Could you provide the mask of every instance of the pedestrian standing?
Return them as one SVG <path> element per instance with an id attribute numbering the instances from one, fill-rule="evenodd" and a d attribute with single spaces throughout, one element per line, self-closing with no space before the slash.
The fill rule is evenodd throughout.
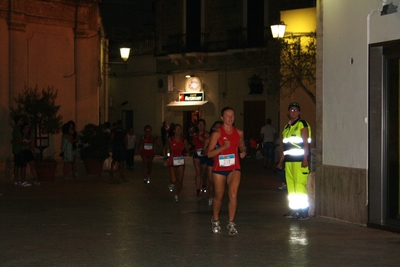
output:
<path id="1" fill-rule="evenodd" d="M 34 180 L 34 185 L 40 185 L 40 183 L 38 179 L 35 161 L 35 146 L 34 137 L 30 127 L 29 123 L 25 122 L 22 127 L 23 131 L 23 154 L 24 160 L 29 166 L 31 174 Z M 23 180 L 25 180 L 26 174 L 26 168 L 27 167 L 23 168 Z"/>
<path id="2" fill-rule="evenodd" d="M 189 148 L 187 140 L 183 136 L 182 130 L 182 126 L 176 123 L 174 130 L 174 136 L 168 138 L 165 145 L 163 149 L 164 165 L 168 166 L 170 177 L 170 181 L 169 188 L 170 192 L 175 191 L 174 198 L 174 202 L 179 202 L 179 195 L 182 189 L 185 166 L 184 154 L 183 151 L 186 151 L 186 155 L 189 156 Z M 170 157 L 167 156 L 168 147 L 170 152 Z"/>
<path id="3" fill-rule="evenodd" d="M 213 216 L 211 220 L 212 226 L 212 231 L 215 233 L 220 233 L 221 231 L 219 216 L 226 185 L 228 188 L 229 203 L 228 204 L 228 211 L 229 219 L 227 227 L 230 235 L 237 235 L 238 233 L 234 222 L 237 206 L 237 195 L 241 177 L 240 162 L 240 158 L 244 158 L 246 155 L 246 148 L 244 142 L 243 131 L 233 126 L 235 118 L 235 114 L 233 109 L 229 107 L 222 108 L 221 115 L 222 125 L 217 131 L 213 132 L 209 145 L 207 156 L 211 158 L 215 157 L 213 168 L 214 195 L 213 204 Z"/>
<path id="4" fill-rule="evenodd" d="M 62 125 L 62 143 L 61 150 L 62 148 L 63 168 L 63 174 L 65 179 L 73 179 L 73 177 L 71 174 L 73 158 L 73 140 L 72 133 L 70 130 L 70 124 L 66 123 Z"/>
<path id="5" fill-rule="evenodd" d="M 68 123 L 69 127 L 69 133 L 71 137 L 72 137 L 70 141 L 72 142 L 72 159 L 71 166 L 72 178 L 75 178 L 77 174 L 77 166 L 76 162 L 77 154 L 77 145 L 79 140 L 78 139 L 78 134 L 76 130 L 76 125 L 74 121 L 70 120 Z"/>
<path id="6" fill-rule="evenodd" d="M 311 142 L 311 126 L 304 120 L 300 119 L 300 104 L 296 102 L 291 102 L 288 107 L 288 112 L 289 122 L 284 128 L 282 133 L 283 151 L 279 162 L 277 166 L 278 169 L 282 169 L 285 163 L 285 172 L 288 195 L 289 206 L 290 210 L 284 217 L 289 218 L 296 218 L 300 220 L 305 220 L 309 218 L 308 211 L 309 205 L 307 191 L 307 182 L 309 171 L 309 166 L 308 159 L 310 148 L 309 150 L 309 145 Z"/>
<path id="7" fill-rule="evenodd" d="M 26 164 L 22 153 L 23 149 L 22 135 L 22 131 L 21 127 L 24 122 L 24 121 L 23 117 L 19 116 L 15 116 L 14 119 L 15 124 L 13 128 L 12 134 L 12 138 L 11 142 L 12 146 L 12 152 L 14 156 L 14 175 L 15 185 L 20 186 L 21 186 L 22 182 L 21 179 L 23 166 Z"/>
<path id="8" fill-rule="evenodd" d="M 161 139 L 162 145 L 164 148 L 167 138 L 168 138 L 168 134 L 170 129 L 167 121 L 164 121 L 160 130 L 161 134 Z"/>
<path id="9" fill-rule="evenodd" d="M 264 125 L 261 129 L 261 140 L 263 141 L 264 159 L 264 168 L 272 168 L 274 161 L 274 153 L 275 147 L 274 142 L 276 138 L 276 134 L 277 132 L 275 128 L 271 124 L 272 121 L 269 117 L 266 121 L 266 125 Z"/>
<path id="10" fill-rule="evenodd" d="M 116 127 L 111 131 L 112 153 L 112 159 L 110 173 L 110 183 L 117 183 L 120 181 L 116 179 L 113 179 L 113 173 L 115 164 L 118 162 L 119 176 L 119 177 L 123 182 L 127 182 L 127 180 L 124 176 L 123 172 L 124 166 L 126 159 L 127 135 L 126 131 L 122 128 L 122 121 L 118 120 L 116 124 Z"/>
<path id="11" fill-rule="evenodd" d="M 136 144 L 136 135 L 134 134 L 133 127 L 130 127 L 128 131 L 127 138 L 127 153 L 126 164 L 128 169 L 133 170 L 134 166 L 134 160 Z"/>

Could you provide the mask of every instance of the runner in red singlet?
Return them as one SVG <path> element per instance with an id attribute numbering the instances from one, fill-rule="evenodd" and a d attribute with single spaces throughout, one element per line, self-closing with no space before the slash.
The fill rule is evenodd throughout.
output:
<path id="1" fill-rule="evenodd" d="M 223 123 L 219 130 L 212 133 L 207 156 L 210 157 L 214 157 L 213 174 L 214 189 L 213 210 L 213 216 L 211 221 L 212 225 L 212 231 L 215 233 L 220 233 L 221 229 L 219 219 L 219 213 L 221 206 L 226 184 L 228 185 L 229 202 L 228 207 L 229 219 L 227 227 L 230 235 L 237 235 L 236 225 L 234 222 L 237 206 L 237 194 L 240 183 L 241 176 L 240 165 L 240 158 L 244 158 L 246 155 L 246 149 L 243 136 L 243 131 L 233 126 L 235 117 L 234 110 L 229 107 L 224 107 L 221 112 L 221 119 Z"/>
<path id="2" fill-rule="evenodd" d="M 169 189 L 172 193 L 175 189 L 174 201 L 177 202 L 179 201 L 179 195 L 182 189 L 184 173 L 185 169 L 185 162 L 183 152 L 185 149 L 187 157 L 189 154 L 189 150 L 188 143 L 182 135 L 182 128 L 180 124 L 176 124 L 174 130 L 174 135 L 168 138 L 165 145 L 163 149 L 164 161 L 164 165 L 168 166 L 170 176 L 170 180 Z M 167 148 L 171 149 L 170 150 L 170 155 L 168 159 L 167 155 Z"/>
<path id="3" fill-rule="evenodd" d="M 144 128 L 144 134 L 140 140 L 138 146 L 143 163 L 144 179 L 144 183 L 150 183 L 150 177 L 152 168 L 152 164 L 155 154 L 154 149 L 155 145 L 160 145 L 160 140 L 157 136 L 152 134 L 152 129 L 150 125 L 146 125 Z"/>
<path id="4" fill-rule="evenodd" d="M 203 155 L 202 152 L 204 145 L 205 140 L 209 137 L 209 133 L 205 129 L 206 123 L 204 119 L 199 119 L 197 123 L 197 128 L 198 130 L 194 133 L 192 141 L 194 146 L 193 153 L 193 162 L 195 169 L 196 173 L 195 180 L 196 188 L 196 192 L 197 196 L 201 196 L 202 194 L 206 193 L 206 179 L 207 159 L 206 155 Z"/>

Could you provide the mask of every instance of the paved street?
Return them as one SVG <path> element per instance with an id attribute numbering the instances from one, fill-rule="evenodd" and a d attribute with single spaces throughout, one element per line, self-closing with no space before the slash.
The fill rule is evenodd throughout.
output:
<path id="1" fill-rule="evenodd" d="M 262 163 L 254 159 L 245 159 L 242 163 L 242 181 L 239 193 L 239 204 L 236 221 L 239 235 L 230 237 L 226 228 L 227 214 L 227 198 L 223 205 L 220 219 L 223 225 L 222 234 L 212 234 L 211 229 L 211 208 L 207 206 L 208 196 L 199 197 L 195 196 L 194 172 L 191 160 L 187 160 L 184 188 L 179 203 L 173 203 L 173 194 L 168 191 L 169 180 L 167 170 L 162 164 L 161 157 L 157 157 L 153 166 L 154 170 L 150 184 L 143 184 L 140 159 L 137 155 L 134 171 L 125 170 L 129 182 L 114 185 L 108 184 L 108 173 L 104 172 L 101 177 L 81 176 L 75 180 L 65 180 L 60 177 L 53 181 L 26 188 L 17 187 L 9 180 L 0 183 L 0 266 L 218 266 L 400 266 L 400 235 L 388 232 L 322 218 L 311 218 L 306 221 L 283 218 L 282 214 L 287 211 L 286 193 L 277 189 L 279 183 L 273 173 L 262 168 Z"/>

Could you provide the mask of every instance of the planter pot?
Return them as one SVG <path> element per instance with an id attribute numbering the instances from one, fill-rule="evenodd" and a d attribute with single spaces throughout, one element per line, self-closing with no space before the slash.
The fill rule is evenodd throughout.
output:
<path id="1" fill-rule="evenodd" d="M 100 176 L 102 172 L 103 166 L 104 161 L 96 159 L 85 159 L 84 162 L 85 167 L 87 176 L 88 175 L 96 175 Z"/>
<path id="2" fill-rule="evenodd" d="M 54 181 L 55 177 L 57 162 L 36 162 L 36 169 L 39 181 Z"/>

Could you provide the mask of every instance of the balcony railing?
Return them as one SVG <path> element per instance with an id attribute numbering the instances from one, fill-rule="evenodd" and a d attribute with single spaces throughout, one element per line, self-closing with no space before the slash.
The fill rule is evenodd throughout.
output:
<path id="1" fill-rule="evenodd" d="M 161 47 L 162 51 L 172 54 L 176 53 L 197 52 L 205 52 L 207 40 L 209 35 L 208 33 L 202 33 L 198 35 L 189 35 L 183 34 L 171 35 L 163 36 L 161 40 Z M 189 41 L 188 38 L 192 38 Z"/>
<path id="2" fill-rule="evenodd" d="M 129 43 L 131 48 L 131 56 L 137 55 L 156 54 L 171 54 L 197 52 L 218 52 L 233 49 L 239 49 L 265 47 L 267 38 L 271 36 L 270 30 L 269 28 L 259 29 L 256 31 L 252 31 L 246 28 L 240 28 L 238 29 L 227 30 L 226 35 L 210 35 L 210 33 L 192 34 L 188 35 L 184 34 L 167 35 L 161 36 L 162 37 L 156 41 L 159 42 L 158 47 L 154 36 L 145 36 L 139 39 L 131 39 L 113 38 L 114 42 L 109 43 L 114 43 L 110 52 L 110 57 L 119 58 L 119 50 L 118 43 L 122 41 Z"/>
<path id="3" fill-rule="evenodd" d="M 246 28 L 237 29 L 229 30 L 224 38 L 211 38 L 209 33 L 202 33 L 198 35 L 191 35 L 191 36 L 183 34 L 169 35 L 162 36 L 161 40 L 161 45 L 156 52 L 159 54 L 170 54 L 194 52 L 214 52 L 225 51 L 231 49 L 241 49 L 253 47 L 265 47 L 267 38 L 271 35 L 269 28 L 265 28 L 258 32 L 251 32 Z M 189 41 L 188 38 L 194 38 Z"/>

